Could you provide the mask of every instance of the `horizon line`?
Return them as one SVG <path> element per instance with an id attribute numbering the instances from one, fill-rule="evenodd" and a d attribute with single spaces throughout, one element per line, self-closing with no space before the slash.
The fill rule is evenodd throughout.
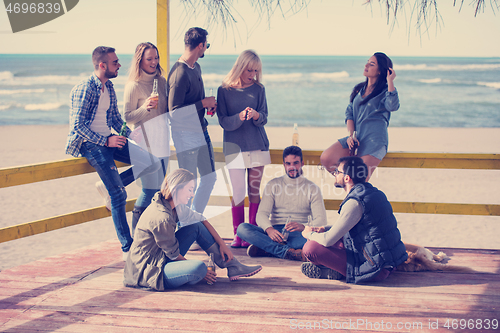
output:
<path id="1" fill-rule="evenodd" d="M 304 56 L 311 57 L 366 57 L 366 54 L 354 54 L 350 55 L 340 54 L 312 54 L 270 54 L 260 53 L 259 56 L 267 56 L 290 57 L 300 57 Z M 496 58 L 500 59 L 500 56 L 466 56 L 462 55 L 458 56 L 446 55 L 391 55 L 391 57 L 424 58 Z M 65 55 L 75 55 L 90 56 L 90 53 L 0 53 L 0 56 L 9 55 L 50 55 L 54 56 Z M 207 56 L 239 56 L 239 53 L 231 54 L 225 53 L 220 54 L 207 54 Z M 134 53 L 125 53 L 117 52 L 118 54 L 123 55 L 129 55 L 133 57 Z M 182 55 L 182 53 L 170 53 L 170 56 Z"/>

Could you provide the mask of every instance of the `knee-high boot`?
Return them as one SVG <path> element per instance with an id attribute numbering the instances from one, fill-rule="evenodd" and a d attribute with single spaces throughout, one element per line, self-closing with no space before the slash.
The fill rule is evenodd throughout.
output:
<path id="1" fill-rule="evenodd" d="M 262 269 L 262 265 L 252 266 L 248 266 L 241 264 L 235 257 L 230 261 L 224 261 L 220 252 L 219 244 L 215 243 L 210 247 L 206 251 L 207 254 L 214 253 L 214 260 L 218 267 L 223 268 L 227 268 L 227 273 L 230 280 L 233 281 L 238 279 L 241 277 L 246 277 L 251 276 L 257 273 Z"/>
<path id="2" fill-rule="evenodd" d="M 255 225 L 257 225 L 256 220 L 256 215 L 258 210 L 259 204 L 260 203 L 254 203 L 250 202 L 249 205 L 249 223 Z"/>
<path id="3" fill-rule="evenodd" d="M 256 215 L 258 210 L 259 204 L 260 203 L 254 203 L 250 202 L 249 205 L 249 223 L 253 225 L 257 225 L 256 220 Z M 244 240 L 242 240 L 241 243 L 241 247 L 250 247 L 248 246 L 252 245 Z"/>
<path id="4" fill-rule="evenodd" d="M 132 220 L 131 224 L 132 238 L 134 235 L 136 226 L 138 222 L 140 217 L 144 211 L 147 207 L 142 207 L 134 206 L 134 208 L 132 212 Z"/>
<path id="5" fill-rule="evenodd" d="M 236 234 L 237 229 L 239 225 L 245 221 L 244 214 L 244 207 L 243 205 L 241 206 L 232 206 L 232 219 L 233 224 L 234 238 L 231 244 L 231 247 L 236 248 L 238 248 L 242 246 L 242 241 Z"/>

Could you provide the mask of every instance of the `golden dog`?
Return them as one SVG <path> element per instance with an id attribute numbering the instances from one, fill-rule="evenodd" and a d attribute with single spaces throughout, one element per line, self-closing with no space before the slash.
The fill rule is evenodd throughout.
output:
<path id="1" fill-rule="evenodd" d="M 435 254 L 424 247 L 411 244 L 404 243 L 409 258 L 401 265 L 397 266 L 397 270 L 408 272 L 431 271 L 446 271 L 458 273 L 476 273 L 476 271 L 468 267 L 463 266 L 447 265 L 447 263 L 450 259 L 447 255 L 442 252 Z"/>

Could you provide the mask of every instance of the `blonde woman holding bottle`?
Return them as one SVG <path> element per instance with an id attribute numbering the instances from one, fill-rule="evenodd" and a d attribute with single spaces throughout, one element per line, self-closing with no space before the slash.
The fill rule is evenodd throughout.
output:
<path id="1" fill-rule="evenodd" d="M 269 142 L 264 127 L 267 122 L 268 112 L 264 86 L 261 84 L 262 74 L 262 64 L 258 55 L 252 50 L 245 50 L 240 56 L 218 90 L 217 101 L 217 112 L 219 123 L 224 130 L 224 153 L 230 176 L 233 192 L 232 211 L 234 238 L 231 247 L 249 247 L 248 243 L 242 240 L 235 234 L 239 225 L 244 222 L 245 175 L 247 176 L 249 204 L 249 223 L 256 225 L 255 219 L 260 201 L 260 187 L 264 166 L 271 163 L 269 148 Z"/>
<path id="2" fill-rule="evenodd" d="M 137 200 L 134 207 L 132 221 L 132 236 L 134 233 L 135 227 L 142 213 L 150 203 L 155 193 L 159 190 L 166 173 L 170 152 L 170 133 L 167 109 L 166 80 L 163 75 L 163 70 L 160 65 L 158 49 L 154 44 L 148 42 L 137 45 L 129 72 L 128 81 L 125 86 L 124 99 L 124 119 L 141 138 L 137 144 L 157 157 L 162 161 L 162 166 L 157 172 L 141 177 L 142 191 Z M 152 96 L 153 88 L 157 88 L 157 96 Z"/>

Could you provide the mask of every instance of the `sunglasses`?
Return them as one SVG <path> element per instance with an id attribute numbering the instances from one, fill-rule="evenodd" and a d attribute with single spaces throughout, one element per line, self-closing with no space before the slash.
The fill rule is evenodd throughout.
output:
<path id="1" fill-rule="evenodd" d="M 337 169 L 336 168 L 333 172 L 333 175 L 336 176 L 340 173 L 342 174 L 346 174 L 345 173 Z"/>

